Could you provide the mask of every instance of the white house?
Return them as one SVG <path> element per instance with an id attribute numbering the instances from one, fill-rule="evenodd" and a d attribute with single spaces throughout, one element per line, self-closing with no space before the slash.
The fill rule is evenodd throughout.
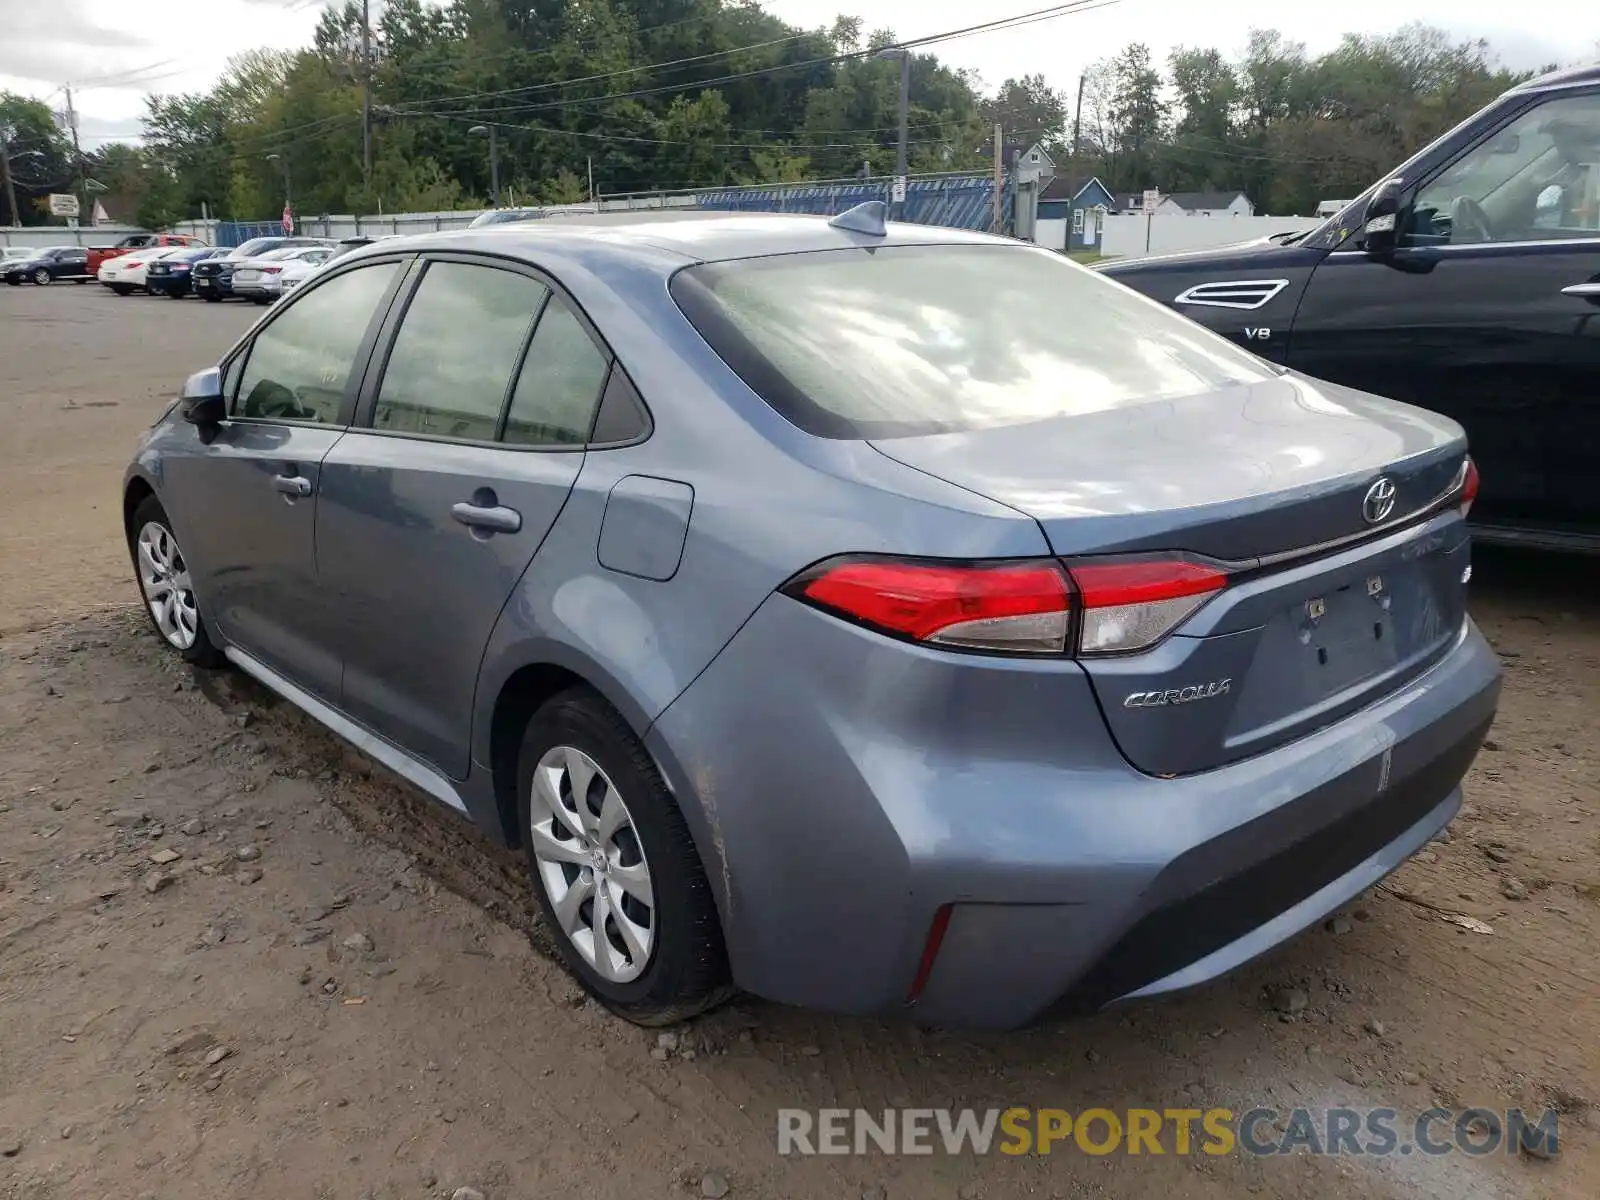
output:
<path id="1" fill-rule="evenodd" d="M 1163 194 L 1156 210 L 1158 216 L 1181 215 L 1215 217 L 1242 216 L 1255 216 L 1254 205 L 1243 192 L 1186 192 Z M 1142 194 L 1119 194 L 1117 198 L 1123 211 L 1142 212 Z"/>

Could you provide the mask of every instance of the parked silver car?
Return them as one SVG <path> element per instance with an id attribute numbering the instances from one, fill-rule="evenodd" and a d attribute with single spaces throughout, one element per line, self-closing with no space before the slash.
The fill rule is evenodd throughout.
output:
<path id="1" fill-rule="evenodd" d="M 617 1012 L 646 1025 L 682 1018 L 740 987 L 783 1002 L 997 1028 L 1200 983 L 1286 939 L 1382 878 L 1446 824 L 1497 706 L 1499 665 L 1465 611 L 1474 469 L 1453 421 L 1284 371 L 1059 255 L 980 234 L 882 222 L 881 204 L 838 216 L 634 215 L 394 239 L 352 252 L 310 278 L 186 390 L 146 436 L 126 476 L 124 523 L 144 598 L 162 639 L 194 663 L 232 662 L 505 843 L 524 847 L 538 899 L 576 977 Z"/>

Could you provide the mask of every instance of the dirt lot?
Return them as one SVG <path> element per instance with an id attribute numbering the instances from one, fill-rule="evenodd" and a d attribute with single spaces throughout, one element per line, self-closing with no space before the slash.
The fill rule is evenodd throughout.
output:
<path id="1" fill-rule="evenodd" d="M 113 296 L 96 287 L 0 288 L 0 420 L 9 467 L 0 481 L 0 1051 L 0 1198 L 448 1197 L 469 1186 L 492 1200 L 554 1196 L 791 1198 L 1158 1197 L 1592 1197 L 1600 1193 L 1600 1140 L 1589 1104 L 1600 1099 L 1600 592 L 1593 563 L 1479 554 L 1475 614 L 1507 661 L 1505 705 L 1453 831 L 1343 917 L 1220 983 L 1181 998 L 1016 1035 L 978 1038 L 740 1003 L 684 1029 L 674 1052 L 589 1004 L 547 956 L 517 861 L 488 847 L 460 822 L 237 677 L 199 677 L 166 659 L 138 610 L 117 519 L 119 474 L 136 437 L 188 370 L 212 360 L 257 314 L 250 307 Z M 1335 1104 L 1562 1109 L 1562 1155 L 1554 1162 L 1513 1155 L 1381 1158 L 1089 1157 L 1067 1146 L 1048 1157 L 780 1158 L 775 1151 L 776 1110 L 838 1106 L 1287 1107 Z M 1493 932 L 1471 932 L 1445 917 L 1474 917 Z"/>

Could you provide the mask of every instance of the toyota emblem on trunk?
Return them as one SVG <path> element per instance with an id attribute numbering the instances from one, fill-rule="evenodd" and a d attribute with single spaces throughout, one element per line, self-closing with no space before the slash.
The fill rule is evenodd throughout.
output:
<path id="1" fill-rule="evenodd" d="M 1387 477 L 1380 477 L 1368 489 L 1363 500 L 1362 511 L 1364 519 L 1370 524 L 1380 523 L 1391 515 L 1395 507 L 1397 490 L 1396 485 Z"/>

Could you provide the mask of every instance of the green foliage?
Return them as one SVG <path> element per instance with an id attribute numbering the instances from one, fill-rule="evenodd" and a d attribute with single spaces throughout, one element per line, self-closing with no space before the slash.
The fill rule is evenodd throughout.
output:
<path id="1" fill-rule="evenodd" d="M 392 0 L 379 9 L 371 59 L 364 55 L 359 0 L 339 0 L 324 10 L 311 45 L 295 52 L 257 52 L 234 59 L 216 86 L 203 93 L 150 98 L 144 151 L 119 157 L 108 148 L 91 161 L 91 171 L 115 173 L 119 192 L 138 196 L 148 217 L 220 216 L 255 220 L 275 218 L 289 192 L 298 214 L 446 209 L 485 204 L 490 191 L 489 144 L 470 129 L 493 123 L 505 189 L 525 202 L 570 203 L 588 199 L 590 174 L 600 194 L 890 174 L 897 158 L 899 62 L 860 55 L 896 43 L 896 34 L 841 15 L 828 29 L 800 30 L 748 0 Z M 1353 36 L 1319 59 L 1271 31 L 1255 31 L 1237 61 L 1208 48 L 1183 48 L 1157 64 L 1146 45 L 1134 44 L 1088 73 L 1079 160 L 1071 163 L 1076 108 L 1040 74 L 1008 79 L 987 96 L 975 77 L 918 52 L 910 62 L 909 157 L 912 171 L 989 170 L 996 120 L 1007 143 L 1044 141 L 1063 171 L 1098 174 L 1115 191 L 1241 188 L 1263 209 L 1304 210 L 1321 198 L 1359 188 L 1512 82 L 1479 42 L 1455 43 L 1439 32 L 1415 26 L 1385 37 Z M 65 178 L 73 166 L 45 106 L 3 95 L 0 117 L 41 140 L 48 168 Z M 362 151 L 363 92 L 369 82 L 373 114 L 370 175 Z"/>
<path id="2" fill-rule="evenodd" d="M 1245 53 L 1232 63 L 1215 50 L 1183 48 L 1170 55 L 1165 78 L 1153 69 L 1146 47 L 1135 45 L 1090 71 L 1085 96 L 1084 148 L 1078 171 L 1096 172 L 1114 192 L 1242 189 L 1262 212 L 1308 213 L 1320 200 L 1354 195 L 1448 128 L 1467 117 L 1522 78 L 1497 66 L 1486 42 L 1454 42 L 1441 31 L 1414 24 L 1386 36 L 1347 35 L 1336 49 L 1316 59 L 1275 31 L 1252 30 Z"/>

